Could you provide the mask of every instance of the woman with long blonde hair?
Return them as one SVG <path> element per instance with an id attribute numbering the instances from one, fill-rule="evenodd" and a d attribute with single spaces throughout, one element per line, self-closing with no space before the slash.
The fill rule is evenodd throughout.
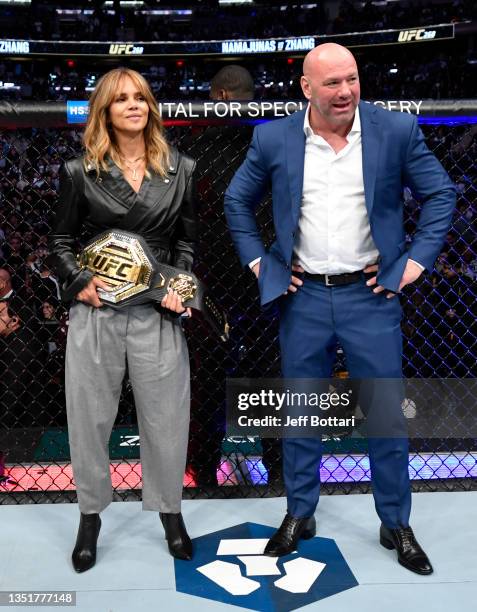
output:
<path id="1" fill-rule="evenodd" d="M 138 73 L 125 67 L 109 71 L 100 79 L 90 99 L 89 115 L 84 134 L 84 155 L 66 162 L 61 171 L 58 207 L 50 242 L 53 262 L 62 284 L 63 300 L 72 302 L 67 344 L 65 377 L 68 424 L 72 464 L 81 516 L 77 539 L 72 558 L 74 569 L 80 573 L 95 565 L 97 541 L 101 525 L 100 514 L 112 500 L 108 442 L 115 419 L 126 366 L 134 393 L 140 435 L 144 510 L 159 511 L 171 555 L 183 559 L 192 558 L 192 545 L 180 512 L 189 426 L 190 382 L 188 352 L 179 316 L 185 311 L 180 296 L 171 289 L 158 304 L 151 302 L 126 306 L 120 310 L 108 307 L 104 292 L 111 290 L 111 284 L 77 261 L 75 241 L 88 241 L 109 229 L 125 230 L 143 238 L 157 261 L 187 271 L 191 270 L 196 239 L 194 161 L 167 144 L 156 102 L 147 81 Z"/>

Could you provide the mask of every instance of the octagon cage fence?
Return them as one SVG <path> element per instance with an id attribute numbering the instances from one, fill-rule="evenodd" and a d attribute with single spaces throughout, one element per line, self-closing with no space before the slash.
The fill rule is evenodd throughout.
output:
<path id="1" fill-rule="evenodd" d="M 61 162 L 80 154 L 82 125 L 67 124 L 67 103 L 0 103 L 1 155 L 0 164 L 0 267 L 10 273 L 14 291 L 8 305 L 21 322 L 19 329 L 0 341 L 0 504 L 75 502 L 76 496 L 70 461 L 65 408 L 64 363 L 68 323 L 68 306 L 60 303 L 58 283 L 48 267 L 47 237 L 55 207 Z M 254 274 L 240 266 L 226 227 L 223 210 L 223 193 L 246 154 L 254 123 L 276 118 L 278 106 L 269 103 L 262 107 L 235 103 L 240 112 L 228 115 L 203 102 L 161 105 L 169 142 L 197 160 L 200 242 L 195 270 L 229 314 L 230 338 L 225 344 L 212 334 L 200 315 L 184 323 L 190 351 L 192 390 L 190 438 L 183 493 L 186 498 L 271 496 L 283 494 L 280 440 L 253 437 L 227 437 L 225 430 L 225 382 L 228 377 L 271 378 L 280 376 L 276 313 L 261 311 Z M 420 108 L 419 121 L 428 144 L 456 184 L 458 196 L 452 227 L 435 268 L 402 292 L 405 378 L 476 378 L 477 335 L 476 322 L 477 247 L 476 222 L 477 101 L 422 101 L 404 108 Z M 447 399 L 439 409 L 450 434 L 444 438 L 411 439 L 409 468 L 414 490 L 475 490 L 477 439 L 452 437 L 452 431 L 463 410 L 458 403 Z M 115 500 L 137 500 L 141 498 L 140 444 L 131 386 L 126 376 L 110 446 L 111 470 Z M 370 475 L 366 440 L 350 436 L 349 430 L 338 430 L 326 438 L 321 473 L 324 492 L 329 494 L 370 492 Z M 407 187 L 403 191 L 406 238 L 411 241 L 421 204 Z M 270 195 L 256 211 L 266 245 L 273 240 Z M 346 355 L 337 347 L 335 373 L 346 378 Z M 416 403 L 402 407 L 408 417 L 426 408 Z"/>

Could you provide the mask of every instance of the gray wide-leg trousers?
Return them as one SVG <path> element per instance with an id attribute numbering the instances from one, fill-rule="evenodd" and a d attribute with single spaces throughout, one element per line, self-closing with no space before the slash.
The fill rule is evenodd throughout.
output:
<path id="1" fill-rule="evenodd" d="M 66 401 L 71 458 L 80 511 L 85 514 L 100 513 L 112 500 L 112 492 L 108 443 L 117 413 L 123 378 L 127 367 L 133 389 L 139 427 L 143 488 L 143 509 L 172 513 L 180 513 L 183 479 L 186 461 L 190 412 L 190 381 L 188 351 L 180 320 L 159 314 L 151 304 L 131 306 L 119 311 L 107 307 L 97 308 L 78 302 L 71 307 L 66 354 Z"/>

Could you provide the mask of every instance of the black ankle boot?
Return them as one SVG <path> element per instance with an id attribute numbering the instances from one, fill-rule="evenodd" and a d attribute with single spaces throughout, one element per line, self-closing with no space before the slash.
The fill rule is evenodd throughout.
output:
<path id="1" fill-rule="evenodd" d="M 81 513 L 80 523 L 75 547 L 72 554 L 72 561 L 74 569 L 79 573 L 87 570 L 93 567 L 96 561 L 96 552 L 97 540 L 101 525 L 99 514 L 85 514 Z"/>
<path id="2" fill-rule="evenodd" d="M 170 513 L 163 513 L 159 512 L 160 518 L 164 527 L 165 537 L 167 541 L 170 554 L 176 558 L 184 560 L 191 560 L 193 552 L 192 547 L 192 543 L 187 533 L 183 518 L 181 513 L 174 514 Z"/>

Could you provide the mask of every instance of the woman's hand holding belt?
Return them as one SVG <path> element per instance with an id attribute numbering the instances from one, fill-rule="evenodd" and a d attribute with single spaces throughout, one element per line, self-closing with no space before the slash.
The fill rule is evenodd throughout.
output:
<path id="1" fill-rule="evenodd" d="M 77 300 L 97 308 L 101 307 L 104 305 L 100 300 L 97 293 L 97 287 L 98 287 L 107 291 L 111 289 L 111 286 L 101 279 L 95 276 L 93 276 L 89 283 L 77 294 L 76 298 Z M 187 311 L 188 316 L 191 317 L 192 313 L 190 308 L 185 308 L 182 304 L 182 300 L 176 291 L 169 291 L 168 292 L 161 302 L 161 306 L 170 310 L 176 313 L 181 314 Z"/>
<path id="2" fill-rule="evenodd" d="M 97 308 L 104 306 L 100 300 L 97 294 L 97 287 L 106 290 L 110 290 L 111 286 L 101 279 L 95 276 L 93 276 L 90 281 L 76 296 L 77 300 L 90 305 Z"/>
<path id="3" fill-rule="evenodd" d="M 186 309 L 182 304 L 182 300 L 178 293 L 174 291 L 168 290 L 168 293 L 164 297 L 161 302 L 161 306 L 170 310 L 177 313 L 182 314 L 187 310 L 188 316 L 191 317 L 191 309 L 189 308 Z"/>

